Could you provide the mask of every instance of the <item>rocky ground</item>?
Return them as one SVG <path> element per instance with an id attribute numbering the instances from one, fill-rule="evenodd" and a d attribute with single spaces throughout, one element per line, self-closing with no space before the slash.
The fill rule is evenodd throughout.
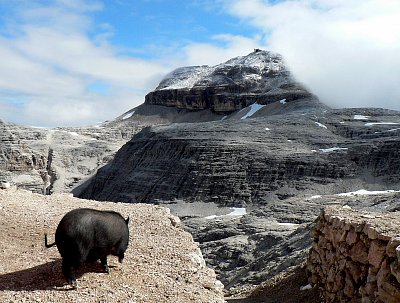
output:
<path id="1" fill-rule="evenodd" d="M 0 302 L 155 302 L 223 302 L 222 284 L 216 280 L 213 270 L 206 267 L 198 247 L 189 234 L 181 229 L 179 219 L 169 213 L 168 209 L 162 207 L 143 204 L 139 205 L 116 203 L 104 203 L 77 199 L 65 194 L 45 196 L 22 190 L 9 189 L 0 191 Z M 100 264 L 93 264 L 82 267 L 78 272 L 78 290 L 73 290 L 66 284 L 61 272 L 61 260 L 57 248 L 46 249 L 44 245 L 44 233 L 49 233 L 49 238 L 53 239 L 58 222 L 67 211 L 79 207 L 89 207 L 99 209 L 111 209 L 130 217 L 130 243 L 123 263 L 119 264 L 116 257 L 109 257 L 110 274 L 103 273 Z"/>
<path id="2" fill-rule="evenodd" d="M 306 303 L 320 303 L 322 300 L 318 288 L 312 287 L 308 283 L 308 276 L 304 264 L 302 264 L 286 271 L 284 271 L 278 275 L 255 287 L 252 287 L 246 290 L 241 289 L 239 292 L 230 296 L 226 297 L 227 303 Z"/>

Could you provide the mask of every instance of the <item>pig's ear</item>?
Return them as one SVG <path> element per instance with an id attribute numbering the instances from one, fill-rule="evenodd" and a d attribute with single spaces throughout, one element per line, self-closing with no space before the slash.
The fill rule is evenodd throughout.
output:
<path id="1" fill-rule="evenodd" d="M 129 216 L 125 221 L 128 226 L 129 220 Z"/>

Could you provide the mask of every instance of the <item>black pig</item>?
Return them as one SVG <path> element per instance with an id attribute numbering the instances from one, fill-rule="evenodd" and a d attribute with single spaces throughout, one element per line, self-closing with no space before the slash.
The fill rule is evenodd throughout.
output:
<path id="1" fill-rule="evenodd" d="M 119 213 L 112 211 L 102 211 L 85 208 L 71 210 L 63 217 L 58 226 L 55 235 L 55 243 L 48 244 L 47 239 L 47 234 L 45 234 L 45 246 L 49 248 L 56 245 L 62 257 L 62 270 L 63 274 L 69 283 L 75 288 L 78 287 L 73 269 L 77 268 L 84 262 L 92 262 L 100 259 L 102 265 L 107 273 L 109 270 L 107 260 L 107 256 L 111 254 L 119 257 L 119 262 L 122 262 L 126 250 L 128 246 L 129 236 L 129 232 L 128 227 L 129 217 L 125 220 Z"/>

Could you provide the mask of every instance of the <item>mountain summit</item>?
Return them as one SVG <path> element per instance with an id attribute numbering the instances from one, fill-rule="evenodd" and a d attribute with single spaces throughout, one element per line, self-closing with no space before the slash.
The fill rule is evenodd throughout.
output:
<path id="1" fill-rule="evenodd" d="M 179 109 L 196 110 L 209 109 L 215 113 L 222 114 L 228 114 L 246 107 L 257 102 L 261 105 L 267 105 L 279 101 L 283 103 L 304 99 L 318 99 L 294 79 L 284 62 L 281 55 L 272 52 L 255 49 L 255 51 L 246 56 L 237 57 L 215 66 L 195 66 L 178 68 L 170 73 L 163 79 L 155 90 L 146 95 L 145 104 L 175 107 Z"/>

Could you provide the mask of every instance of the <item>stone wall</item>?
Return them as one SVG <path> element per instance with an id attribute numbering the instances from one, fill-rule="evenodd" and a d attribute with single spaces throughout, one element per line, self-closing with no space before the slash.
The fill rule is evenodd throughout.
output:
<path id="1" fill-rule="evenodd" d="M 400 302 L 400 213 L 377 213 L 354 210 L 347 206 L 329 206 L 323 210 L 318 219 L 313 234 L 313 241 L 308 260 L 308 269 L 310 273 L 310 282 L 321 289 L 326 302 L 383 302 L 388 303 Z"/>

